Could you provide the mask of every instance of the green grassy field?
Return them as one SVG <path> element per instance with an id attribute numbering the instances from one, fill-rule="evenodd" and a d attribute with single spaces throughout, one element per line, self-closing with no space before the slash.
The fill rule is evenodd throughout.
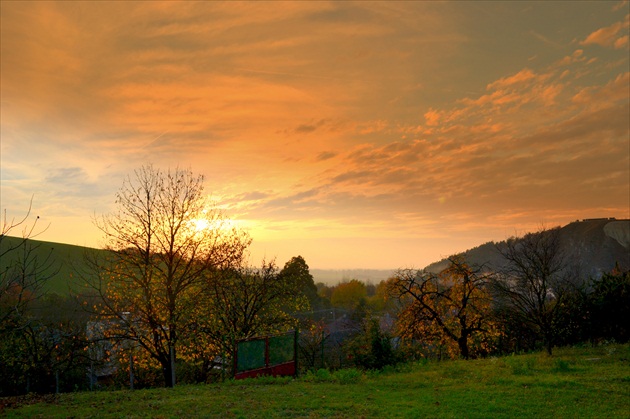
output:
<path id="1" fill-rule="evenodd" d="M 54 293 L 61 295 L 68 295 L 71 289 L 75 291 L 82 289 L 81 273 L 87 271 L 84 257 L 86 252 L 103 252 L 103 251 L 84 247 L 29 239 L 27 243 L 33 247 L 33 252 L 30 260 L 37 260 L 39 264 L 39 277 L 49 278 L 44 282 L 42 291 Z M 22 238 L 5 236 L 0 245 L 0 253 L 8 248 L 17 246 L 22 240 Z M 4 255 L 2 262 L 4 266 L 8 266 L 23 255 L 21 248 Z"/>
<path id="2" fill-rule="evenodd" d="M 418 363 L 379 373 L 362 373 L 356 370 L 343 370 L 333 373 L 322 371 L 306 374 L 298 379 L 267 378 L 208 385 L 184 385 L 171 389 L 104 391 L 64 394 L 36 403 L 5 409 L 3 414 L 9 417 L 229 417 L 370 418 L 455 417 L 480 418 L 630 418 L 630 345 L 607 345 L 595 347 L 558 349 L 553 358 L 541 353 L 468 361 L 451 361 Z"/>

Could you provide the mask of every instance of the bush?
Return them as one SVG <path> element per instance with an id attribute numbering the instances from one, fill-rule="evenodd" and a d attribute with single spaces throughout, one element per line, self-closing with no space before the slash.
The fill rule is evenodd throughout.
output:
<path id="1" fill-rule="evenodd" d="M 322 382 L 332 381 L 332 376 L 330 372 L 326 369 L 318 369 L 315 375 L 315 381 Z"/>
<path id="2" fill-rule="evenodd" d="M 348 369 L 342 369 L 335 372 L 333 376 L 333 381 L 342 384 L 351 384 L 356 383 L 363 378 L 363 373 L 355 368 L 350 368 Z"/>
<path id="3" fill-rule="evenodd" d="M 571 371 L 571 368 L 569 362 L 560 359 L 556 359 L 554 363 L 554 366 L 553 371 L 556 372 L 567 372 Z"/>
<path id="4" fill-rule="evenodd" d="M 367 321 L 362 333 L 349 342 L 347 346 L 348 356 L 357 367 L 370 370 L 375 369 L 379 370 L 388 365 L 394 365 L 399 362 L 399 358 L 392 344 L 392 337 L 381 331 L 379 324 L 378 319 L 371 318 Z"/>
<path id="5" fill-rule="evenodd" d="M 305 373 L 301 378 L 302 380 L 310 382 L 332 382 L 332 375 L 329 370 L 323 368 L 315 371 L 310 370 Z"/>

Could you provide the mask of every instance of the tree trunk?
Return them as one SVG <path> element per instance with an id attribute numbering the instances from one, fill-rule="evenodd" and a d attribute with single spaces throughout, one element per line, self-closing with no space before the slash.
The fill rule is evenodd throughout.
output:
<path id="1" fill-rule="evenodd" d="M 173 377 L 171 363 L 169 358 L 165 363 L 162 363 L 162 366 L 165 383 L 165 387 L 174 387 L 174 384 L 172 380 Z"/>
<path id="2" fill-rule="evenodd" d="M 162 367 L 163 375 L 164 377 L 165 387 L 174 387 L 175 383 L 175 370 L 174 372 L 175 365 L 174 361 L 171 356 L 174 356 L 174 350 L 167 353 L 161 355 L 159 361 Z"/>
<path id="3" fill-rule="evenodd" d="M 463 335 L 458 338 L 458 344 L 460 352 L 461 357 L 465 359 L 469 359 L 469 350 L 468 346 L 467 335 Z"/>
<path id="4" fill-rule="evenodd" d="M 547 338 L 546 341 L 546 350 L 549 356 L 553 355 L 552 354 L 553 344 L 551 339 Z"/>

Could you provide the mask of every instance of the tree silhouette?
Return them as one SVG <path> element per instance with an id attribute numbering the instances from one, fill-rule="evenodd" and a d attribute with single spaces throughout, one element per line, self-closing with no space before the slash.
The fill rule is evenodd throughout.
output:
<path id="1" fill-rule="evenodd" d="M 565 306 L 564 302 L 572 288 L 569 266 L 560 242 L 560 228 L 548 229 L 541 228 L 538 232 L 526 234 L 522 237 L 513 237 L 507 240 L 504 246 L 497 248 L 507 263 L 493 282 L 493 287 L 497 300 L 498 309 L 503 315 L 541 338 L 547 353 L 551 355 L 554 344 L 562 327 L 561 320 Z"/>
<path id="2" fill-rule="evenodd" d="M 233 264 L 242 257 L 250 241 L 248 236 L 231 227 L 219 209 L 210 203 L 203 193 L 203 176 L 196 176 L 189 170 L 162 171 L 151 166 L 144 166 L 127 177 L 116 197 L 118 211 L 98 219 L 96 223 L 104 234 L 108 251 L 106 259 L 94 259 L 90 261 L 95 273 L 89 284 L 97 291 L 100 298 L 97 308 L 109 325 L 107 337 L 119 340 L 133 340 L 162 366 L 166 386 L 175 386 L 175 362 L 178 344 L 194 331 L 193 325 L 198 323 L 198 307 L 208 273 Z"/>

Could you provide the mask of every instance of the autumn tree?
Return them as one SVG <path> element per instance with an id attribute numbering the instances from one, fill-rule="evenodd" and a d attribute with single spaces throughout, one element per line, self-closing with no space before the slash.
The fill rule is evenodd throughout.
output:
<path id="1" fill-rule="evenodd" d="M 410 269 L 400 269 L 387 283 L 390 295 L 400 301 L 403 307 L 399 315 L 397 323 L 398 334 L 404 339 L 415 339 L 447 346 L 451 355 L 458 355 L 466 359 L 490 350 L 493 339 L 500 333 L 492 317 L 490 296 L 487 290 L 488 277 L 481 269 L 470 267 L 461 257 L 451 257 L 449 266 L 438 274 Z"/>
<path id="2" fill-rule="evenodd" d="M 508 239 L 505 244 L 497 247 L 505 262 L 498 275 L 493 282 L 493 288 L 497 301 L 497 309 L 505 319 L 523 327 L 522 333 L 531 332 L 541 340 L 548 354 L 551 355 L 553 347 L 562 329 L 563 310 L 568 308 L 565 302 L 573 288 L 573 284 L 567 258 L 561 247 L 560 236 L 560 228 L 546 229 L 542 228 L 537 232 L 527 234 L 522 237 L 513 237 Z"/>
<path id="3" fill-rule="evenodd" d="M 220 210 L 204 196 L 203 177 L 195 175 L 189 170 L 179 169 L 164 171 L 149 165 L 136 170 L 133 176 L 128 176 L 116 196 L 117 212 L 106 215 L 96 221 L 106 240 L 107 258 L 90 260 L 94 271 L 90 284 L 97 292 L 100 298 L 99 310 L 109 325 L 108 338 L 133 340 L 161 365 L 166 386 L 175 385 L 174 367 L 179 342 L 186 339 L 199 319 L 195 318 L 208 272 L 230 265 L 241 259 L 250 241 L 246 235 L 232 228 Z"/>
<path id="4" fill-rule="evenodd" d="M 22 352 L 21 356 L 26 375 L 26 392 L 36 392 L 47 393 L 75 390 L 79 388 L 86 388 L 85 372 L 90 364 L 87 350 L 87 342 L 85 334 L 87 321 L 86 314 L 81 307 L 81 302 L 77 297 L 63 296 L 53 293 L 47 293 L 33 302 L 30 312 L 30 321 L 24 325 L 21 331 Z M 4 376 L 7 381 L 9 376 Z"/>
<path id="5" fill-rule="evenodd" d="M 213 345 L 228 353 L 234 341 L 260 335 L 287 331 L 296 325 L 296 320 L 291 314 L 308 307 L 308 299 L 302 294 L 299 282 L 288 275 L 281 275 L 275 262 L 263 262 L 259 268 L 254 268 L 241 263 L 213 272 L 206 277 L 203 292 L 203 300 L 197 308 L 203 313 L 198 326 L 200 331 L 209 336 Z"/>
<path id="6" fill-rule="evenodd" d="M 367 299 L 367 289 L 364 283 L 353 278 L 352 280 L 338 284 L 334 289 L 331 296 L 331 304 L 335 307 L 343 308 L 349 310 L 356 308 L 361 301 Z"/>
<path id="7" fill-rule="evenodd" d="M 374 285 L 374 293 L 370 296 L 368 293 L 368 305 L 371 310 L 376 313 L 382 313 L 395 314 L 397 307 L 397 303 L 395 299 L 390 298 L 387 280 L 381 280 L 378 284 Z"/>
<path id="8" fill-rule="evenodd" d="M 300 329 L 299 338 L 300 365 L 308 369 L 315 369 L 319 365 L 320 369 L 325 367 L 324 356 L 325 351 L 324 346 L 326 341 L 330 336 L 330 332 L 322 319 L 318 321 L 309 321 L 306 326 Z"/>

